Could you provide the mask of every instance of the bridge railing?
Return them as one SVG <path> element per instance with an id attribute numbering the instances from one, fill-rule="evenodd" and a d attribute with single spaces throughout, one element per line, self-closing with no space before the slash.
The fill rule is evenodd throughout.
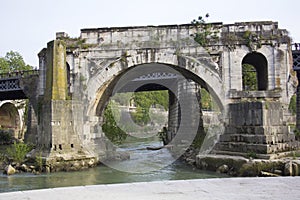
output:
<path id="1" fill-rule="evenodd" d="M 292 51 L 300 51 L 300 43 L 292 43 L 291 46 Z"/>
<path id="2" fill-rule="evenodd" d="M 0 79 L 16 78 L 21 77 L 26 77 L 32 75 L 37 75 L 39 74 L 39 70 L 28 70 L 24 71 L 16 71 L 4 73 L 0 73 Z"/>
<path id="3" fill-rule="evenodd" d="M 291 45 L 293 60 L 293 69 L 296 71 L 300 71 L 300 43 L 295 43 L 291 44 Z"/>

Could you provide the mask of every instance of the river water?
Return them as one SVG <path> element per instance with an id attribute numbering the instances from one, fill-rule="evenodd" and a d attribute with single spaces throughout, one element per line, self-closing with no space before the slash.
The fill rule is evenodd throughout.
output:
<path id="1" fill-rule="evenodd" d="M 156 139 L 152 140 L 147 139 L 133 142 L 131 141 L 119 147 L 119 151 L 126 151 L 130 152 L 131 159 L 125 161 L 110 163 L 105 163 L 109 166 L 103 165 L 82 171 L 70 172 L 59 172 L 47 174 L 35 175 L 26 173 L 22 173 L 9 176 L 0 174 L 0 192 L 7 192 L 25 190 L 39 189 L 61 187 L 76 186 L 119 183 L 142 182 L 172 180 L 198 179 L 224 177 L 224 175 L 216 173 L 200 170 L 179 161 L 178 160 L 169 165 L 165 166 L 157 164 L 157 162 L 173 159 L 168 149 L 164 149 L 157 151 L 147 150 L 146 147 L 160 146 L 161 142 Z M 144 171 L 140 169 L 145 169 Z"/>

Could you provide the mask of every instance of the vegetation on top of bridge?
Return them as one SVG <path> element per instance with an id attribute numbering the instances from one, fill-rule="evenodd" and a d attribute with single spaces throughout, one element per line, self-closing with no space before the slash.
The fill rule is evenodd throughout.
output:
<path id="1" fill-rule="evenodd" d="M 21 77 L 27 77 L 31 75 L 37 75 L 39 74 L 39 70 L 28 70 L 24 71 L 17 71 L 2 73 L 0 73 L 0 79 L 16 78 Z"/>
<path id="2" fill-rule="evenodd" d="M 194 38 L 194 40 L 202 46 L 207 46 L 210 41 L 216 41 L 219 39 L 218 35 L 217 35 L 219 31 L 215 29 L 214 28 L 211 23 L 206 23 L 206 22 L 205 18 L 206 18 L 207 20 L 209 16 L 208 12 L 205 17 L 199 16 L 197 21 L 195 18 L 191 23 L 196 27 L 197 31 L 196 33 L 192 35 Z"/>
<path id="3" fill-rule="evenodd" d="M 232 26 L 230 25 L 225 25 L 221 24 L 209 23 L 206 21 L 210 15 L 206 13 L 205 17 L 199 16 L 198 19 L 195 19 L 190 23 L 195 26 L 196 31 L 197 32 L 191 35 L 197 43 L 204 47 L 207 47 L 213 45 L 222 45 L 226 46 L 231 49 L 236 48 L 236 45 L 246 45 L 252 52 L 260 48 L 264 44 L 273 46 L 277 45 L 281 43 L 285 43 L 290 44 L 292 40 L 290 37 L 288 32 L 284 29 L 278 29 L 278 23 L 269 21 L 253 22 L 247 22 L 235 23 L 234 25 L 243 27 L 244 26 L 256 26 L 256 31 L 245 29 L 241 31 L 226 31 L 226 26 Z M 273 29 L 272 27 L 271 30 L 265 29 L 262 27 L 267 24 L 268 25 L 273 25 Z M 223 30 L 220 32 L 221 28 Z"/>
<path id="4" fill-rule="evenodd" d="M 58 36 L 58 40 L 59 39 L 65 42 L 67 48 L 71 50 L 78 49 L 76 48 L 85 49 L 91 48 L 97 46 L 93 44 L 90 44 L 86 43 L 86 40 L 81 38 L 82 37 L 75 37 L 73 38 L 67 35 L 62 35 L 64 36 Z"/>

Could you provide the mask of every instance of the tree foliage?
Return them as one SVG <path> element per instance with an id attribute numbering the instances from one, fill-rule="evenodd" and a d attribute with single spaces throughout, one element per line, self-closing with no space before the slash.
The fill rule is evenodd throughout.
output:
<path id="1" fill-rule="evenodd" d="M 119 103 L 120 105 L 125 106 L 129 106 L 130 104 L 131 98 L 133 97 L 133 93 L 129 92 L 125 93 L 116 93 L 112 98 L 114 101 Z"/>
<path id="2" fill-rule="evenodd" d="M 12 51 L 6 53 L 5 57 L 0 57 L 0 73 L 5 73 L 9 72 L 18 71 L 32 70 L 33 68 L 33 67 L 25 63 L 24 59 L 23 58 L 20 53 Z"/>
<path id="3" fill-rule="evenodd" d="M 143 125 L 147 124 L 150 120 L 150 114 L 149 110 L 151 106 L 154 107 L 157 105 L 161 105 L 165 110 L 168 110 L 169 100 L 169 98 L 168 91 L 164 90 L 166 91 L 159 91 L 143 92 L 139 92 L 135 93 L 133 98 L 137 108 L 135 113 L 133 114 L 133 118 L 135 122 L 141 125 Z"/>
<path id="4" fill-rule="evenodd" d="M 203 88 L 202 87 L 200 91 L 201 97 L 201 108 L 205 110 L 214 110 L 218 109 L 217 103 L 214 100 L 211 96 L 209 92 L 205 89 Z"/>
<path id="5" fill-rule="evenodd" d="M 136 111 L 132 115 L 133 121 L 138 124 L 142 125 L 146 125 L 150 120 L 150 108 L 159 105 L 166 110 L 168 109 L 169 99 L 168 91 L 152 91 L 148 92 L 141 92 L 131 93 L 115 94 L 111 101 L 109 103 L 104 112 L 104 124 L 102 125 L 102 129 L 105 134 L 110 141 L 116 144 L 120 144 L 128 137 L 124 130 L 128 129 L 128 127 L 123 130 L 124 127 L 119 127 L 120 123 L 121 114 L 118 108 L 119 105 L 128 106 L 130 101 L 133 101 L 136 106 Z"/>
<path id="6" fill-rule="evenodd" d="M 169 101 L 169 97 L 167 89 L 162 91 L 157 91 L 143 92 L 139 92 L 135 93 L 133 98 L 136 105 L 142 107 L 146 108 L 150 108 L 151 105 L 159 105 L 163 106 L 166 111 L 168 109 Z"/>
<path id="7" fill-rule="evenodd" d="M 110 101 L 104 112 L 104 118 L 105 120 L 103 126 L 102 124 L 102 129 L 106 136 L 111 142 L 115 144 L 119 144 L 123 142 L 126 139 L 127 135 L 123 130 L 119 127 L 117 122 L 120 120 L 120 116 L 119 109 L 116 108 L 117 104 L 116 104 L 112 101 Z"/>
<path id="8" fill-rule="evenodd" d="M 168 91 L 164 90 L 166 91 L 149 91 L 145 92 L 127 93 L 119 93 L 114 95 L 113 100 L 114 100 L 121 105 L 126 106 L 130 105 L 130 101 L 134 102 L 134 103 L 136 107 L 136 112 L 132 114 L 133 120 L 137 123 L 141 125 L 143 125 L 147 124 L 150 120 L 150 115 L 149 111 L 151 107 L 157 107 L 155 106 L 159 105 L 168 111 L 169 99 Z"/>
<path id="9" fill-rule="evenodd" d="M 258 89 L 257 77 L 257 73 L 255 67 L 249 64 L 243 64 L 242 67 L 242 74 L 243 90 L 253 91 Z"/>

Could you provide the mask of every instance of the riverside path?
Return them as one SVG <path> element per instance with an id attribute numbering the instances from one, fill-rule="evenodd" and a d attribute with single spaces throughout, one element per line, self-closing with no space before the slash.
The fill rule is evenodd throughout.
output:
<path id="1" fill-rule="evenodd" d="M 168 199 L 177 200 L 197 199 L 206 200 L 233 200 L 250 199 L 257 200 L 262 199 L 279 200 L 286 199 L 293 200 L 300 199 L 300 192 L 299 188 L 300 184 L 300 177 L 287 177 L 265 178 L 261 177 L 259 178 L 229 178 L 207 179 L 189 180 L 169 181 L 153 182 L 131 183 L 121 184 L 99 185 L 73 187 L 46 189 L 40 190 L 22 191 L 0 194 L 0 199 L 11 200 L 49 200 L 47 199 L 64 200 L 96 200 L 100 199 L 111 200 L 125 199 L 136 200 L 164 200 Z"/>

